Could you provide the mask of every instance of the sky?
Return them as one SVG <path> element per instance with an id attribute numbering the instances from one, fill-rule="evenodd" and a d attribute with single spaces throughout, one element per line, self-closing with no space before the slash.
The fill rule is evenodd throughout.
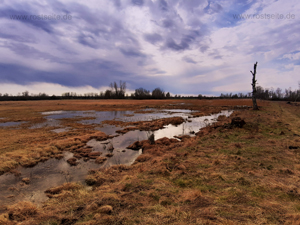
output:
<path id="1" fill-rule="evenodd" d="M 59 95 L 65 92 L 87 93 L 105 91 L 111 82 L 126 81 L 128 94 L 141 87 L 151 90 L 157 87 L 173 94 L 190 95 L 220 95 L 220 93 L 249 93 L 251 88 L 253 64 L 257 61 L 257 84 L 266 88 L 288 88 L 297 89 L 300 78 L 300 0 L 294 0 L 180 0 L 91 0 L 87 1 L 67 0 L 0 0 L 0 93 L 18 94 L 26 90 L 33 94 L 43 93 Z"/>

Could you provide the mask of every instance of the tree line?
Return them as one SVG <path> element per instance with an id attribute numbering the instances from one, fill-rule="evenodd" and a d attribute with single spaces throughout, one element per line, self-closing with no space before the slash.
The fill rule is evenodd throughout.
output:
<path id="1" fill-rule="evenodd" d="M 15 96 L 7 94 L 0 94 L 0 101 L 21 100 L 47 100 L 70 99 L 229 99 L 248 98 L 252 98 L 252 93 L 221 93 L 220 96 L 207 96 L 200 94 L 197 96 L 190 96 L 172 95 L 168 92 L 166 92 L 162 89 L 158 87 L 152 90 L 152 91 L 142 88 L 135 89 L 134 93 L 130 95 L 126 94 L 126 82 L 122 81 L 110 83 L 109 87 L 106 91 L 97 93 L 92 93 L 78 94 L 75 92 L 68 92 L 64 93 L 60 96 L 53 95 L 51 96 L 45 93 L 31 94 L 27 91 L 22 92 Z M 293 90 L 290 88 L 283 90 L 279 88 L 276 89 L 272 88 L 264 88 L 260 86 L 256 86 L 256 95 L 257 99 L 270 100 L 277 100 L 296 101 L 300 101 L 300 81 L 299 84 L 299 89 Z"/>

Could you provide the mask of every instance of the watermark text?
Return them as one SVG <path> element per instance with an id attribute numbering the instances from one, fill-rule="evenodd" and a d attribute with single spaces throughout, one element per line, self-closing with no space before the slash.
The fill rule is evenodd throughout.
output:
<path id="1" fill-rule="evenodd" d="M 286 19 L 295 19 L 295 14 L 287 13 L 289 14 L 282 14 L 278 13 L 272 14 L 264 13 L 266 14 L 233 14 L 233 18 L 236 19 L 242 20 L 253 19 Z"/>
<path id="2" fill-rule="evenodd" d="M 69 14 L 61 15 L 54 14 L 48 15 L 41 14 L 39 15 L 10 15 L 10 19 L 13 20 L 26 20 L 43 21 L 52 21 L 67 20 L 71 20 L 72 18 L 73 17 Z"/>

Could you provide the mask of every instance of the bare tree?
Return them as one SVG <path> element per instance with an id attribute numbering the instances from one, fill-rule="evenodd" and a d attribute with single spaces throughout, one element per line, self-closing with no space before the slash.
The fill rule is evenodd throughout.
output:
<path id="1" fill-rule="evenodd" d="M 119 86 L 119 97 L 124 97 L 125 96 L 126 88 L 126 82 L 125 81 L 121 81 L 120 79 Z"/>
<path id="2" fill-rule="evenodd" d="M 123 98 L 125 96 L 126 86 L 126 82 L 120 81 L 118 86 L 117 82 L 110 83 L 111 92 L 113 97 L 118 98 Z"/>
<path id="3" fill-rule="evenodd" d="M 257 80 L 255 78 L 256 75 L 257 61 L 254 65 L 254 72 L 250 71 L 251 72 L 253 76 L 252 82 L 251 86 L 252 84 L 252 91 L 253 89 L 252 93 L 253 109 L 254 110 L 258 110 L 258 108 L 256 100 L 256 84 Z"/>
<path id="4" fill-rule="evenodd" d="M 282 89 L 278 87 L 275 92 L 276 92 L 276 95 L 278 99 L 281 99 L 283 94 L 282 93 Z"/>

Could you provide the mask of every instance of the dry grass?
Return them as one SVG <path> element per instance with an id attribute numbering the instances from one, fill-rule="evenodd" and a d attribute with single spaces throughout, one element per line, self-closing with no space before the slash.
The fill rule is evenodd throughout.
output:
<path id="1" fill-rule="evenodd" d="M 75 122 L 81 119 L 61 119 L 62 126 L 76 129 L 70 131 L 57 134 L 51 131 L 54 127 L 46 127 L 33 129 L 29 129 L 32 125 L 46 121 L 41 112 L 49 111 L 70 110 L 96 110 L 100 111 L 129 110 L 138 110 L 151 107 L 160 109 L 170 108 L 168 109 L 184 107 L 179 103 L 185 103 L 185 107 L 189 109 L 201 109 L 201 114 L 206 115 L 215 112 L 219 112 L 226 105 L 232 106 L 239 105 L 249 105 L 252 103 L 248 100 L 218 100 L 214 101 L 208 100 L 143 100 L 139 101 L 133 100 L 92 100 L 88 101 L 82 100 L 62 100 L 60 101 L 31 101 L 9 102 L 0 102 L 0 118 L 4 118 L 0 122 L 20 121 L 24 121 L 28 122 L 19 126 L 18 129 L 4 128 L 0 128 L 0 174 L 7 172 L 15 168 L 19 165 L 30 167 L 36 165 L 39 161 L 44 161 L 52 157 L 57 158 L 62 158 L 62 151 L 71 150 L 82 147 L 87 141 L 93 137 L 106 138 L 103 133 L 94 131 L 95 125 L 85 125 Z M 120 126 L 126 126 L 133 124 L 137 129 L 148 130 L 150 126 L 152 131 L 170 123 L 175 124 L 183 122 L 180 118 L 168 118 L 149 123 L 130 123 L 118 122 Z"/>
<path id="2" fill-rule="evenodd" d="M 105 169 L 91 171 L 86 180 L 88 184 L 92 186 L 92 191 L 86 187 L 76 184 L 68 184 L 48 191 L 53 197 L 40 209 L 29 203 L 23 203 L 10 207 L 6 213 L 0 216 L 0 223 L 30 222 L 32 224 L 207 224 L 300 224 L 300 160 L 299 149 L 289 149 L 289 146 L 300 146 L 300 108 L 282 103 L 264 103 L 264 107 L 257 111 L 248 110 L 235 112 L 234 116 L 238 115 L 248 123 L 242 128 L 227 129 L 222 126 L 223 120 L 213 127 L 204 129 L 192 138 L 183 138 L 181 142 L 166 138 L 158 140 L 153 146 L 146 142 L 139 143 L 144 149 L 144 155 L 140 156 L 132 166 L 115 166 Z M 67 141 L 61 140 L 50 152 L 60 153 L 65 148 L 80 145 L 87 137 L 75 140 L 73 136 Z M 234 105 L 236 101 L 216 102 L 211 101 L 212 105 L 217 108 L 225 104 Z M 202 107 L 210 107 L 207 101 L 199 101 Z M 148 105 L 160 103 L 150 100 Z M 6 159 L 11 159 L 13 155 L 8 155 Z M 247 105 L 242 102 L 238 105 Z"/>

